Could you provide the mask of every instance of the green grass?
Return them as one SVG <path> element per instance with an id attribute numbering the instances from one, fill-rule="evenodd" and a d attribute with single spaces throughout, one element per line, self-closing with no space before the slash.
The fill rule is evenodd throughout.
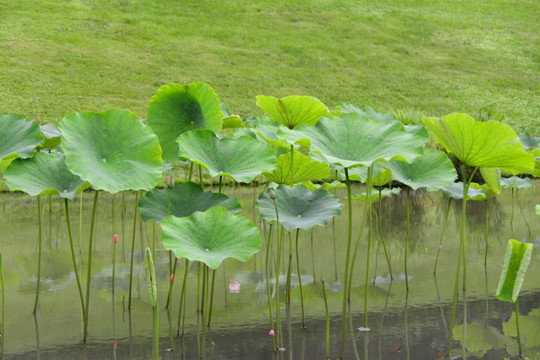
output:
<path id="1" fill-rule="evenodd" d="M 255 96 L 259 94 L 282 96 L 297 94 L 315 96 L 331 107 L 345 101 L 373 107 L 380 110 L 439 116 L 458 111 L 482 117 L 501 118 L 517 130 L 540 135 L 540 23 L 538 19 L 540 4 L 537 0 L 506 1 L 496 0 L 445 1 L 441 0 L 420 1 L 390 0 L 386 1 L 302 0 L 294 2 L 260 0 L 256 1 L 221 1 L 75 0 L 53 1 L 5 0 L 0 6 L 0 113 L 15 112 L 31 118 L 38 114 L 44 120 L 56 122 L 73 111 L 104 110 L 114 107 L 130 109 L 143 118 L 150 98 L 160 86 L 171 82 L 186 83 L 201 81 L 209 83 L 232 112 L 247 116 L 263 114 L 255 105 Z"/>

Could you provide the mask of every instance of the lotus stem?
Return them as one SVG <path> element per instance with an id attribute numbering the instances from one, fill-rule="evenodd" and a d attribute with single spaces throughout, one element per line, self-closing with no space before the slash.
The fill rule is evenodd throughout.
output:
<path id="1" fill-rule="evenodd" d="M 267 297 L 271 332 L 274 328 L 273 315 L 272 309 L 271 294 L 270 284 L 269 267 L 269 263 L 270 247 L 272 235 L 272 223 L 270 223 L 266 247 L 266 252 L 265 271 L 266 279 Z M 275 344 L 275 336 L 271 336 L 272 338 L 272 350 L 275 351 L 277 350 Z"/>
<path id="2" fill-rule="evenodd" d="M 85 315 L 84 318 L 86 321 L 84 325 L 83 338 L 83 342 L 86 343 L 88 332 L 89 307 L 90 293 L 91 274 L 92 260 L 93 250 L 92 252 L 93 240 L 93 236 L 95 220 L 95 215 L 96 211 L 99 192 L 98 190 L 95 190 L 92 211 L 90 229 L 89 231 L 88 258 L 87 281 L 86 288 Z"/>
<path id="3" fill-rule="evenodd" d="M 114 194 L 112 197 L 112 211 L 113 221 L 112 219 L 113 227 L 113 248 L 112 267 L 113 265 L 112 272 L 112 286 L 111 286 L 113 298 L 114 300 L 115 286 L 115 266 L 116 250 L 116 246 L 118 238 L 116 228 L 117 224 L 116 223 L 116 197 Z"/>
<path id="4" fill-rule="evenodd" d="M 311 228 L 310 235 L 311 255 L 312 264 L 313 280 L 314 284 L 316 282 L 315 269 L 315 265 L 314 246 L 314 232 L 313 228 Z M 334 253 L 334 264 L 336 271 L 335 275 L 337 280 L 337 267 L 335 255 L 335 252 Z M 335 242 L 334 245 L 335 246 Z M 334 248 L 335 251 L 335 247 Z"/>
<path id="5" fill-rule="evenodd" d="M 210 303 L 208 311 L 208 321 L 207 325 L 210 326 L 211 322 L 212 313 L 213 303 L 214 290 L 215 278 L 216 271 L 214 268 L 212 271 L 212 281 L 210 289 Z"/>
<path id="6" fill-rule="evenodd" d="M 513 225 L 514 213 L 514 196 L 515 190 L 512 186 L 511 191 L 511 217 L 510 224 Z"/>
<path id="7" fill-rule="evenodd" d="M 386 247 L 385 242 L 382 225 L 382 190 L 383 189 L 379 188 L 378 210 L 378 215 L 379 233 L 380 239 L 382 243 L 389 270 L 390 275 L 390 279 L 393 280 L 392 268 L 391 265 L 390 256 L 388 252 Z"/>
<path id="8" fill-rule="evenodd" d="M 410 228 L 410 189 L 411 188 L 407 187 L 406 206 L 406 217 L 407 221 L 406 226 L 405 249 L 404 262 L 404 266 L 406 285 L 406 289 L 407 293 L 409 292 L 408 271 L 408 244 Z"/>
<path id="9" fill-rule="evenodd" d="M 41 208 L 41 204 L 40 197 L 38 194 L 37 198 L 38 208 L 38 261 L 37 280 L 36 293 L 34 306 L 33 310 L 33 314 L 36 314 L 39 299 L 40 283 L 41 264 L 42 246 L 42 231 Z"/>
<path id="10" fill-rule="evenodd" d="M 282 232 L 281 227 L 279 221 L 279 214 L 277 206 L 274 192 L 271 190 L 270 196 L 273 201 L 276 213 L 277 239 L 276 267 L 276 282 L 275 286 L 276 302 L 276 332 L 275 330 L 276 338 L 276 347 L 278 351 L 280 348 L 280 304 L 279 287 L 280 265 L 281 258 L 282 236 Z"/>
<path id="11" fill-rule="evenodd" d="M 207 327 L 206 324 L 206 319 L 207 311 L 203 306 L 202 311 L 203 320 L 202 323 L 202 337 L 200 355 L 201 360 L 205 357 L 206 335 L 206 331 Z M 205 264 L 203 267 L 203 288 L 202 301 L 205 302 L 208 293 L 209 273 L 209 267 Z"/>
<path id="12" fill-rule="evenodd" d="M 440 253 L 440 252 L 442 248 L 442 242 L 444 237 L 445 229 L 447 224 L 449 213 L 450 205 L 453 199 L 449 197 L 446 208 L 445 214 L 445 218 L 443 226 L 441 233 L 439 244 L 437 252 L 436 259 L 434 267 L 434 271 L 433 274 L 436 275 L 437 266 Z"/>
<path id="13" fill-rule="evenodd" d="M 294 176 L 294 165 L 293 167 L 294 161 L 294 146 L 292 143 L 290 146 L 291 153 L 291 157 L 290 174 L 290 186 L 293 186 L 294 184 L 293 180 Z"/>
<path id="14" fill-rule="evenodd" d="M 489 218 L 488 214 L 489 210 L 488 205 L 488 200 L 486 200 L 485 205 L 485 216 L 486 220 L 485 227 L 485 248 L 484 265 L 485 283 L 486 300 L 485 302 L 486 304 L 485 321 L 487 327 L 488 313 L 488 304 L 489 306 L 488 297 L 488 277 L 487 264 L 488 246 L 489 222 Z"/>
<path id="15" fill-rule="evenodd" d="M 363 215 L 359 233 L 357 238 L 356 241 L 355 246 L 352 257 L 351 265 L 349 273 L 349 282 L 351 283 L 354 272 L 355 262 L 356 264 L 356 259 L 360 243 L 363 233 L 365 227 L 365 223 L 367 218 L 369 208 L 368 208 L 367 204 L 366 204 Z M 347 297 L 348 295 L 348 300 L 350 303 L 351 295 L 351 287 L 349 287 Z"/>
<path id="16" fill-rule="evenodd" d="M 193 168 L 193 164 L 195 163 L 191 162 L 189 167 L 189 171 L 188 176 L 186 180 L 186 181 L 190 182 L 192 178 Z"/>
<path id="17" fill-rule="evenodd" d="M 520 332 L 519 319 L 519 312 L 518 299 L 516 299 L 515 305 L 516 323 L 516 327 L 518 340 L 519 350 L 519 357 L 521 358 L 523 354 L 521 336 Z"/>
<path id="18" fill-rule="evenodd" d="M 0 360 L 3 359 L 4 348 L 5 338 L 5 282 L 3 266 L 2 255 L 0 252 L 0 285 L 2 289 L 1 292 L 2 303 L 1 314 L 0 340 Z"/>
<path id="19" fill-rule="evenodd" d="M 349 266 L 350 252 L 352 236 L 352 203 L 351 186 L 348 172 L 348 168 L 345 168 L 346 182 L 348 201 L 348 233 L 346 253 L 345 270 L 344 288 L 342 314 L 342 339 L 340 351 L 340 355 L 339 359 L 342 360 L 344 357 L 344 353 L 347 331 L 346 333 L 347 319 L 347 292 L 349 288 Z"/>
<path id="20" fill-rule="evenodd" d="M 87 321 L 85 317 L 85 307 L 82 288 L 77 267 L 75 254 L 72 235 L 70 220 L 68 199 L 64 198 L 65 209 L 67 226 L 71 253 L 73 266 L 79 293 L 83 318 L 83 322 L 86 323 Z"/>
<path id="21" fill-rule="evenodd" d="M 364 327 L 368 328 L 368 303 L 369 281 L 370 259 L 371 245 L 372 223 L 372 216 L 373 210 L 371 198 L 372 183 L 373 163 L 368 169 L 368 180 L 367 197 L 366 197 L 369 209 L 368 230 L 368 241 L 366 259 L 366 268 L 365 283 L 364 306 Z"/>
<path id="22" fill-rule="evenodd" d="M 330 359 L 329 355 L 330 339 L 330 331 L 329 316 L 329 312 L 327 298 L 325 288 L 325 284 L 324 277 L 321 277 L 321 281 L 323 294 L 323 297 L 325 305 L 326 328 L 326 345 L 325 360 L 329 360 Z"/>
<path id="23" fill-rule="evenodd" d="M 186 310 L 182 307 L 185 306 L 184 297 L 185 292 L 186 288 L 187 277 L 189 265 L 189 261 L 186 257 L 185 262 L 185 270 L 183 280 L 181 293 L 180 297 L 179 308 L 178 318 L 177 329 L 177 334 L 180 335 L 180 329 L 181 317 L 182 313 Z"/>
<path id="24" fill-rule="evenodd" d="M 200 302 L 200 285 L 201 269 L 201 265 L 199 261 L 197 264 L 197 299 L 196 303 L 197 308 L 197 312 L 199 312 L 201 311 Z"/>
<path id="25" fill-rule="evenodd" d="M 153 307 L 154 323 L 155 328 L 154 335 L 154 356 L 155 360 L 159 360 L 159 313 L 158 306 L 156 303 Z"/>
<path id="26" fill-rule="evenodd" d="M 170 278 L 172 279 L 169 283 L 169 287 L 166 304 L 164 308 L 169 309 L 170 306 L 172 301 L 172 291 L 176 275 L 176 271 L 178 258 L 174 257 L 174 261 L 172 264 L 172 270 L 170 265 L 169 266 Z M 170 263 L 171 265 L 173 255 L 171 249 L 169 252 L 169 265 Z"/>
<path id="27" fill-rule="evenodd" d="M 202 167 L 199 163 L 198 168 L 199 178 L 199 182 L 201 189 L 205 188 L 203 186 Z"/>
<path id="28" fill-rule="evenodd" d="M 131 250 L 130 269 L 129 282 L 129 291 L 128 310 L 131 310 L 132 296 L 132 277 L 133 273 L 134 251 L 135 242 L 136 228 L 137 212 L 138 204 L 138 192 L 135 192 L 134 210 L 133 225 L 132 239 Z"/>
<path id="29" fill-rule="evenodd" d="M 299 282 L 300 296 L 301 301 L 302 321 L 302 327 L 306 329 L 305 320 L 304 310 L 303 295 L 302 284 L 299 257 L 299 233 L 300 229 L 298 228 L 296 232 L 296 256 L 297 270 Z"/>
<path id="30" fill-rule="evenodd" d="M 291 300 L 291 283 L 292 267 L 291 262 L 292 264 L 292 233 L 290 232 L 288 233 L 289 237 L 289 259 L 287 272 L 286 287 L 286 301 L 287 305 L 289 305 Z"/>
<path id="31" fill-rule="evenodd" d="M 51 194 L 48 194 L 47 196 L 48 208 L 48 246 L 49 250 L 51 248 L 52 240 L 52 198 Z M 56 247 L 58 248 L 58 243 L 57 241 Z"/>
<path id="32" fill-rule="evenodd" d="M 222 193 L 222 183 L 223 177 L 224 176 L 220 175 L 219 180 L 219 193 Z"/>

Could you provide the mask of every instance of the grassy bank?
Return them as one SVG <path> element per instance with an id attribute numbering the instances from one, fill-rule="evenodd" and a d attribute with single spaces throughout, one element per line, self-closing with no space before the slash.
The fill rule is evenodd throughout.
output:
<path id="1" fill-rule="evenodd" d="M 518 131 L 529 131 L 540 136 L 540 47 L 539 3 L 534 0 L 510 1 L 393 1 L 371 1 L 353 2 L 338 0 L 284 2 L 280 1 L 175 1 L 121 0 L 11 1 L 0 2 L 0 113 L 14 112 L 55 122 L 73 111 L 127 108 L 144 117 L 148 100 L 160 86 L 170 82 L 186 83 L 201 81 L 209 83 L 233 112 L 248 115 L 263 114 L 255 105 L 255 96 L 259 94 L 279 96 L 302 94 L 315 96 L 331 107 L 342 101 L 371 106 L 381 111 L 391 110 L 437 116 L 458 111 L 486 117 L 501 117 Z"/>

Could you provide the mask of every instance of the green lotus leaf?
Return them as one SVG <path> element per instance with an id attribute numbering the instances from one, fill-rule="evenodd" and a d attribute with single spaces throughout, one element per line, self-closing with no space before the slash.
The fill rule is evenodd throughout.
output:
<path id="1" fill-rule="evenodd" d="M 328 164 L 336 164 L 348 168 L 358 166 L 371 166 L 372 163 L 393 160 L 409 162 L 421 154 L 423 150 L 422 146 L 423 140 L 414 135 L 406 133 L 402 124 L 396 121 L 390 122 L 382 122 L 370 120 L 355 113 L 346 113 L 337 117 L 323 118 L 313 126 L 300 126 L 294 131 L 289 131 L 298 139 L 304 138 L 309 140 L 312 151 L 317 152 L 322 155 Z"/>
<path id="2" fill-rule="evenodd" d="M 339 181 L 334 181 L 331 183 L 326 182 L 322 184 L 317 184 L 313 183 L 310 181 L 305 181 L 300 184 L 307 188 L 312 192 L 321 189 L 328 191 L 338 188 L 342 188 L 346 185 Z"/>
<path id="3" fill-rule="evenodd" d="M 322 117 L 328 115 L 329 111 L 327 107 L 316 98 L 308 96 L 289 96 L 279 99 L 272 96 L 257 95 L 256 100 L 256 105 L 264 111 L 273 119 L 290 129 L 293 129 L 299 125 L 304 124 L 309 125 L 313 125 Z"/>
<path id="4" fill-rule="evenodd" d="M 463 324 L 457 326 L 453 328 L 454 339 L 466 344 L 467 350 L 471 352 L 479 352 L 484 353 L 491 349 L 500 349 L 512 343 L 510 339 L 501 334 L 497 328 L 483 325 L 477 322 L 473 322 L 467 325 L 466 336 L 467 337 L 466 342 L 463 342 Z"/>
<path id="5" fill-rule="evenodd" d="M 221 207 L 214 207 L 205 212 L 195 212 L 192 216 L 181 218 L 170 216 L 166 217 L 162 222 L 161 242 L 166 250 L 172 250 L 177 258 L 185 257 L 191 261 L 200 261 L 214 269 L 218 268 L 225 258 L 231 257 L 244 262 L 248 261 L 251 256 L 260 250 L 261 242 L 260 232 L 254 224 L 244 217 L 239 215 L 234 215 L 226 209 Z"/>
<path id="6" fill-rule="evenodd" d="M 46 123 L 48 124 L 39 125 L 41 131 L 45 139 L 43 143 L 36 148 L 40 149 L 53 149 L 60 145 L 61 139 L 61 135 L 60 131 L 57 126 L 51 123 Z"/>
<path id="7" fill-rule="evenodd" d="M 35 196 L 45 194 L 57 194 L 64 198 L 73 199 L 74 195 L 87 187 L 85 182 L 80 177 L 73 174 L 69 171 L 65 161 L 65 156 L 59 152 L 55 151 L 50 154 L 41 152 L 36 153 L 32 158 L 14 160 L 5 172 L 6 181 L 8 186 L 11 190 L 20 190 L 25 192 L 31 196 Z"/>
<path id="8" fill-rule="evenodd" d="M 213 89 L 207 84 L 199 82 L 187 85 L 169 84 L 159 88 L 150 101 L 147 111 L 146 122 L 158 137 L 163 151 L 163 159 L 167 161 L 176 161 L 178 156 L 178 148 L 176 140 L 181 133 L 197 129 L 208 129 L 217 134 L 222 127 L 223 114 L 219 99 Z"/>
<path id="9" fill-rule="evenodd" d="M 242 120 L 239 116 L 236 116 L 232 115 L 234 116 L 223 117 L 222 129 L 227 129 L 240 128 L 244 127 L 244 124 Z"/>
<path id="10" fill-rule="evenodd" d="M 540 215 L 540 204 L 537 204 L 536 207 L 536 214 L 539 215 Z"/>
<path id="11" fill-rule="evenodd" d="M 435 150 L 425 149 L 423 155 L 413 160 L 410 164 L 399 161 L 390 161 L 380 165 L 392 171 L 392 178 L 402 183 L 407 185 L 415 190 L 421 187 L 425 187 L 429 191 L 436 191 L 448 186 L 452 185 L 457 176 L 455 169 L 451 161 L 445 153 Z"/>
<path id="12" fill-rule="evenodd" d="M 436 141 L 443 145 L 447 151 L 453 153 L 463 165 L 474 167 L 497 167 L 504 171 L 515 173 L 518 168 L 532 170 L 534 166 L 534 157 L 525 151 L 516 133 L 507 125 L 500 122 L 491 121 L 485 122 L 476 121 L 467 114 L 453 113 L 441 119 L 431 118 L 423 119 L 424 124 L 434 133 Z"/>
<path id="13" fill-rule="evenodd" d="M 150 190 L 159 182 L 162 172 L 161 149 L 156 135 L 138 119 L 136 115 L 128 111 L 113 109 L 102 112 L 85 112 L 72 114 L 62 120 L 59 126 L 62 133 L 62 147 L 66 156 L 66 162 L 70 171 L 91 183 L 94 188 L 107 191 L 113 194 L 124 190 Z"/>
<path id="14" fill-rule="evenodd" d="M 290 172 L 291 168 L 291 157 L 290 153 L 279 156 L 277 160 L 277 168 L 270 172 L 265 171 L 263 174 L 269 181 L 278 184 L 286 184 L 291 186 L 295 184 L 307 181 L 326 178 L 329 176 L 330 170 L 329 166 L 325 163 L 313 161 L 310 157 L 303 154 L 298 151 L 294 151 L 293 166 L 293 180 L 291 184 L 291 176 Z"/>
<path id="15" fill-rule="evenodd" d="M 233 178 L 238 182 L 250 183 L 255 176 L 260 174 L 264 171 L 272 171 L 276 166 L 275 152 L 268 145 L 250 137 L 244 136 L 236 139 L 230 138 L 218 139 L 212 131 L 208 130 L 195 130 L 180 135 L 178 139 L 180 156 L 186 157 L 195 162 L 202 165 L 208 169 L 212 177 L 225 175 Z"/>
<path id="16" fill-rule="evenodd" d="M 510 188 L 523 189 L 532 187 L 532 182 L 530 178 L 520 178 L 516 176 L 511 176 L 513 177 L 506 178 L 502 178 L 501 181 L 501 186 L 504 188 Z"/>
<path id="17" fill-rule="evenodd" d="M 374 167 L 372 171 L 373 172 L 371 182 L 372 180 L 372 186 L 377 186 L 381 187 L 391 182 L 392 180 L 392 172 L 389 170 L 382 167 L 377 164 Z M 361 166 L 349 169 L 349 176 L 350 180 L 356 180 L 365 183 L 367 182 L 368 172 L 368 167 Z"/>
<path id="18" fill-rule="evenodd" d="M 422 145 L 425 145 L 429 139 L 429 134 L 427 130 L 424 126 L 420 125 L 404 125 L 406 132 L 410 133 L 419 137 L 423 139 L 424 140 L 424 144 Z"/>
<path id="19" fill-rule="evenodd" d="M 236 198 L 230 198 L 224 194 L 208 192 L 204 192 L 199 185 L 191 182 L 187 182 L 182 184 L 174 186 L 170 191 L 170 208 L 169 205 L 169 189 L 153 189 L 145 194 L 139 202 L 139 207 L 143 221 L 153 221 L 160 223 L 166 217 L 169 207 L 169 214 L 178 217 L 186 217 L 191 215 L 197 211 L 205 211 L 213 207 L 218 206 L 226 208 L 234 214 L 238 214 L 241 210 L 241 206 Z"/>
<path id="20" fill-rule="evenodd" d="M 482 196 L 477 196 L 472 199 L 472 200 L 477 201 L 486 201 L 490 200 L 496 196 L 497 194 L 493 191 L 489 185 L 485 184 L 481 185 L 474 182 L 470 184 L 469 193 L 470 193 L 472 189 L 476 190 L 480 190 L 484 194 L 483 198 Z"/>
<path id="21" fill-rule="evenodd" d="M 463 182 L 458 182 L 442 189 L 444 194 L 449 197 L 455 199 L 463 199 Z M 481 188 L 474 188 L 472 185 L 468 190 L 468 194 L 467 199 L 472 200 L 480 201 L 486 199 L 486 195 Z"/>
<path id="22" fill-rule="evenodd" d="M 34 121 L 25 119 L 16 114 L 0 115 L 0 171 L 4 171 L 12 161 L 17 158 L 26 158 L 32 156 L 33 150 L 44 140 L 38 124 Z"/>
<path id="23" fill-rule="evenodd" d="M 492 191 L 496 194 L 500 194 L 501 190 L 501 172 L 499 168 L 493 167 L 495 168 L 490 168 L 482 167 L 481 169 L 480 167 L 480 172 L 485 182 L 491 190 Z"/>
<path id="24" fill-rule="evenodd" d="M 372 189 L 371 194 L 371 203 L 377 203 L 379 200 L 379 195 L 381 198 L 390 197 L 393 195 L 397 195 L 400 194 L 401 190 L 400 188 L 394 188 L 390 189 L 386 188 L 381 190 L 380 195 L 379 190 L 375 189 Z M 368 201 L 367 200 L 367 193 L 363 192 L 365 193 L 361 193 L 354 195 L 353 195 L 352 199 L 357 200 L 364 202 Z"/>
<path id="25" fill-rule="evenodd" d="M 496 298 L 500 300 L 515 303 L 518 297 L 524 277 L 530 261 L 533 245 L 532 243 L 523 243 L 513 239 L 509 239 L 504 261 L 503 268 L 499 281 L 496 293 Z"/>
<path id="26" fill-rule="evenodd" d="M 347 103 L 343 103 L 338 105 L 339 109 L 344 113 L 356 113 L 362 116 L 372 120 L 382 121 L 389 122 L 396 121 L 395 116 L 390 112 L 381 113 L 374 109 L 367 106 L 361 109 L 353 104 Z"/>
<path id="27" fill-rule="evenodd" d="M 528 133 L 518 133 L 519 138 L 524 148 L 524 149 L 528 150 L 529 149 L 540 148 L 540 137 L 535 137 Z"/>
<path id="28" fill-rule="evenodd" d="M 304 186 L 289 187 L 284 185 L 280 185 L 274 190 L 276 197 L 276 203 L 280 222 L 287 231 L 291 231 L 298 228 L 309 229 L 316 225 L 326 225 L 333 217 L 341 214 L 341 209 L 342 205 L 336 197 L 325 190 L 318 190 L 311 192 Z M 273 201 L 267 192 L 263 192 L 255 203 L 263 218 L 269 221 L 276 220 L 276 212 Z"/>
<path id="29" fill-rule="evenodd" d="M 248 130 L 255 135 L 255 137 L 267 142 L 272 148 L 277 149 L 281 148 L 290 149 L 290 144 L 278 134 L 280 129 L 284 127 L 278 122 L 268 119 L 263 117 L 264 118 L 257 118 L 254 122 L 254 127 Z M 237 131 L 240 135 L 243 133 Z"/>
<path id="30" fill-rule="evenodd" d="M 532 309 L 527 315 L 519 315 L 519 322 L 520 332 L 523 343 L 528 349 L 540 347 L 540 308 Z M 503 331 L 506 336 L 517 337 L 516 318 L 515 312 L 513 312 L 510 318 L 502 324 Z"/>

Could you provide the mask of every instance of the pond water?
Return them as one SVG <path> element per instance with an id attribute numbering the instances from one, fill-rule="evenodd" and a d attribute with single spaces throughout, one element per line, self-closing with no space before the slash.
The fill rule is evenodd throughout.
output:
<path id="1" fill-rule="evenodd" d="M 152 247 L 152 224 L 137 222 L 132 311 L 127 311 L 131 238 L 133 230 L 133 192 L 118 197 L 122 220 L 118 222 L 115 294 L 113 299 L 111 288 L 113 238 L 111 196 L 103 193 L 99 198 L 94 253 L 88 343 L 82 344 L 82 318 L 78 293 L 72 266 L 62 201 L 55 197 L 42 201 L 44 239 L 39 307 L 36 317 L 32 313 L 36 289 L 38 228 L 36 199 L 20 194 L 0 194 L 0 250 L 3 256 L 6 285 L 5 359 L 150 359 L 153 355 L 153 313 L 141 255 L 147 246 Z M 364 286 L 367 240 L 363 237 L 354 275 L 346 359 L 434 359 L 443 357 L 446 346 L 459 240 L 460 201 L 453 200 L 438 264 L 436 281 L 433 272 L 448 199 L 440 192 L 432 193 L 411 192 L 411 221 L 409 251 L 410 293 L 405 291 L 404 262 L 404 244 L 406 221 L 405 195 L 383 200 L 383 230 L 392 261 L 394 280 L 390 281 L 388 268 L 382 249 L 373 241 L 368 309 L 369 333 L 357 330 L 363 326 Z M 217 270 L 211 329 L 208 334 L 207 358 L 220 359 L 323 359 L 325 352 L 325 311 L 320 278 L 325 277 L 330 314 L 330 359 L 338 359 L 341 339 L 342 284 L 347 232 L 346 204 L 341 215 L 325 227 L 300 232 L 300 258 L 307 328 L 302 327 L 296 265 L 293 261 L 291 305 L 281 307 L 283 351 L 272 352 L 264 268 L 265 248 L 245 264 L 229 259 Z M 533 256 L 520 295 L 520 324 L 526 352 L 530 358 L 540 358 L 540 216 L 535 215 L 534 206 L 540 202 L 540 182 L 535 181 L 532 188 L 515 191 L 514 195 L 508 190 L 489 202 L 489 243 L 487 264 L 484 268 L 485 240 L 485 203 L 470 201 L 467 215 L 468 243 L 467 338 L 465 351 L 462 345 L 464 307 L 461 298 L 457 308 L 453 358 L 500 359 L 517 353 L 513 313 L 515 304 L 501 302 L 494 297 L 508 240 L 512 238 L 534 243 Z M 188 278 L 187 309 L 183 336 L 177 336 L 177 322 L 181 280 L 175 281 L 172 306 L 173 345 L 169 337 L 168 312 L 164 309 L 169 281 L 167 252 L 157 249 L 156 270 L 158 284 L 160 355 L 162 359 L 197 359 L 201 338 L 201 321 L 197 311 L 197 264 L 190 264 Z M 78 197 L 70 206 L 76 249 L 86 259 L 92 193 L 84 193 L 80 218 Z M 262 189 L 227 187 L 225 193 L 239 198 L 243 206 L 242 214 L 261 226 L 263 235 L 268 233 L 252 203 Z M 364 206 L 362 202 L 353 202 L 354 239 L 358 233 Z M 289 256 L 286 244 L 279 279 L 284 282 Z M 175 279 L 181 279 L 184 271 L 184 260 L 180 260 Z M 344 202 L 345 193 L 341 188 L 337 194 Z M 271 271 L 272 282 L 276 279 L 274 265 Z"/>

